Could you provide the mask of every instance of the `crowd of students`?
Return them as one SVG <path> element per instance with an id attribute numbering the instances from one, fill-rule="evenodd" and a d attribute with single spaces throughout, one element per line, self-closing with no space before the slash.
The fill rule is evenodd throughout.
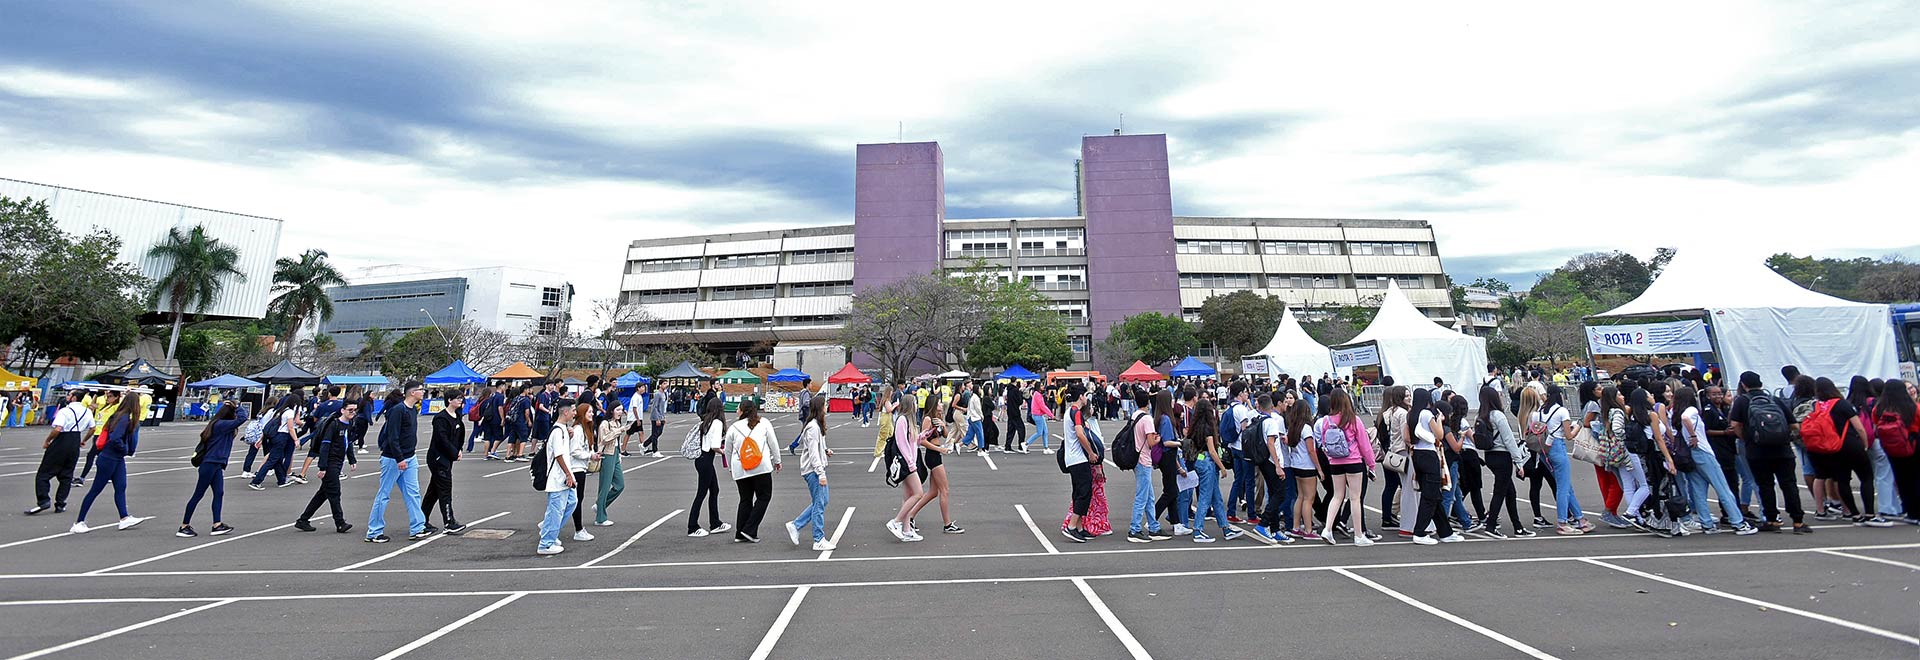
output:
<path id="1" fill-rule="evenodd" d="M 1590 533 L 1597 528 L 1572 488 L 1574 462 L 1593 464 L 1602 496 L 1601 524 L 1673 537 L 1702 533 L 1813 532 L 1805 518 L 1874 527 L 1920 523 L 1920 458 L 1914 450 L 1920 431 L 1913 383 L 1852 378 L 1844 395 L 1836 382 L 1787 368 L 1781 373 L 1790 386 L 1769 392 L 1755 373 L 1741 373 L 1735 390 L 1677 379 L 1584 381 L 1571 391 L 1541 377 L 1513 383 L 1492 368 L 1477 389 L 1386 385 L 1371 424 L 1349 390 L 1288 379 L 1129 387 L 1113 434 L 1102 429 L 1093 388 L 968 382 L 865 389 L 854 416 L 880 422 L 874 450 L 903 499 L 884 528 L 901 543 L 923 541 L 918 518 L 936 500 L 942 534 L 965 534 L 950 508 L 954 484 L 944 462 L 955 451 L 1023 453 L 1036 441 L 1068 478 L 1068 508 L 1059 533 L 1080 544 L 1115 532 L 1105 488 L 1110 469 L 1134 473 L 1125 539 L 1144 544 L 1185 536 L 1198 544 L 1247 537 L 1266 544 L 1308 542 L 1374 544 L 1388 529 L 1421 545 L 1459 542 L 1469 533 L 1499 538 Z M 486 460 L 529 462 L 535 488 L 547 496 L 536 553 L 557 555 L 569 516 L 575 541 L 592 541 L 581 509 L 590 475 L 597 475 L 592 525 L 613 526 L 608 513 L 626 485 L 619 461 L 637 437 L 643 454 L 656 456 L 669 402 L 660 391 L 617 397 L 611 384 L 592 379 L 578 396 L 545 385 L 512 391 L 443 391 L 423 461 L 418 455 L 419 412 L 426 390 L 415 382 L 387 393 L 377 440 L 380 474 L 363 539 L 385 544 L 385 511 L 396 489 L 407 511 L 409 540 L 466 530 L 454 515 L 454 464 L 484 439 Z M 312 518 L 326 504 L 337 533 L 352 531 L 341 505 L 340 478 L 356 468 L 371 416 L 371 396 L 328 388 L 311 404 L 296 390 L 256 418 L 231 403 L 213 412 L 190 459 L 199 473 L 176 534 L 192 538 L 194 511 L 208 499 L 215 537 L 235 531 L 222 517 L 225 473 L 236 441 L 250 446 L 243 475 L 257 491 L 271 472 L 280 487 L 301 484 L 316 465 L 320 483 L 293 528 L 313 532 Z M 680 453 L 694 464 L 695 492 L 686 527 L 691 538 L 731 532 L 734 542 L 757 543 L 783 457 L 774 426 L 749 399 L 730 418 L 711 384 L 692 404 L 700 419 L 689 428 Z M 98 471 L 70 531 L 85 534 L 95 497 L 111 486 L 122 530 L 146 520 L 127 510 L 126 459 L 136 454 L 143 407 L 111 393 L 91 402 L 74 392 L 52 421 L 29 515 L 65 511 L 82 445 Z M 800 434 L 787 445 L 810 495 L 808 506 L 782 525 L 794 545 L 810 534 L 814 550 L 833 550 L 824 528 L 829 499 L 827 399 L 809 396 L 800 406 Z M 731 524 L 719 516 L 721 468 L 734 481 L 739 498 Z M 1522 520 L 1518 491 L 1528 481 L 1532 521 Z M 1374 481 L 1383 481 L 1376 517 L 1365 514 Z M 297 473 L 291 466 L 293 451 L 304 444 L 310 451 Z M 1064 425 L 1057 450 L 1051 443 L 1049 421 Z M 1542 486 L 1554 502 L 1550 520 L 1543 512 Z M 1803 508 L 1796 471 L 1813 497 Z M 428 522 L 437 509 L 443 528 Z"/>

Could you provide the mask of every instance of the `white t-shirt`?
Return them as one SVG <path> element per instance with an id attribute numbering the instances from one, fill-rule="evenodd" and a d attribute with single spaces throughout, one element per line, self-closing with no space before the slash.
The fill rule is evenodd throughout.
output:
<path id="1" fill-rule="evenodd" d="M 1683 424 L 1684 439 L 1692 443 L 1692 447 L 1713 457 L 1714 453 L 1711 443 L 1707 441 L 1706 430 L 1702 416 L 1697 407 L 1690 407 L 1681 412 L 1681 420 Z"/>
<path id="2" fill-rule="evenodd" d="M 1430 426 L 1434 419 L 1433 412 L 1429 409 L 1422 409 L 1413 425 L 1414 439 L 1413 449 L 1420 450 L 1432 450 L 1436 448 L 1435 439 Z"/>
<path id="3" fill-rule="evenodd" d="M 1571 418 L 1565 406 L 1556 405 L 1549 408 L 1534 412 L 1535 420 L 1545 424 L 1548 429 L 1548 434 L 1551 439 L 1557 441 L 1565 441 L 1564 425 Z"/>
<path id="4" fill-rule="evenodd" d="M 1226 443 L 1228 447 L 1234 449 L 1241 449 L 1246 436 L 1254 432 L 1254 425 L 1249 422 L 1259 415 L 1254 409 L 1244 403 L 1236 402 L 1228 407 L 1231 420 L 1222 420 L 1235 425 L 1237 433 L 1233 442 Z"/>
<path id="5" fill-rule="evenodd" d="M 576 429 L 563 425 L 555 425 L 547 440 L 546 449 L 549 457 L 548 475 L 544 491 L 549 493 L 570 490 L 566 483 L 567 474 L 572 466 L 572 455 L 579 441 L 576 437 L 580 434 Z M 567 466 L 562 464 L 561 458 L 567 459 Z M 580 465 L 581 470 L 586 466 Z"/>
<path id="6" fill-rule="evenodd" d="M 1284 448 L 1285 462 L 1283 467 L 1302 470 L 1317 470 L 1318 467 L 1309 453 L 1309 448 L 1316 440 L 1315 428 L 1313 424 L 1309 424 L 1302 428 L 1302 437 L 1297 445 Z"/>
<path id="7" fill-rule="evenodd" d="M 1265 442 L 1269 437 L 1274 439 L 1275 449 L 1281 450 L 1281 455 L 1272 457 L 1276 464 L 1285 467 L 1284 445 L 1285 437 L 1285 426 L 1283 418 L 1279 414 L 1270 412 L 1264 415 L 1260 422 L 1261 436 L 1256 442 Z"/>
<path id="8" fill-rule="evenodd" d="M 966 407 L 966 418 L 968 422 L 978 422 L 982 421 L 984 417 L 982 405 L 982 396 L 977 393 L 970 393 L 968 403 Z"/>
<path id="9" fill-rule="evenodd" d="M 1072 422 L 1075 412 L 1070 407 L 1066 413 L 1069 426 L 1063 442 L 1064 462 L 1069 467 L 1090 462 L 1081 445 Z M 1088 442 L 1095 443 L 1100 441 L 1092 429 L 1087 429 Z M 1092 419 L 1085 420 L 1090 424 Z"/>
<path id="10" fill-rule="evenodd" d="M 82 403 L 74 402 L 58 410 L 53 421 L 53 426 L 64 432 L 84 432 L 94 426 L 93 412 Z"/>

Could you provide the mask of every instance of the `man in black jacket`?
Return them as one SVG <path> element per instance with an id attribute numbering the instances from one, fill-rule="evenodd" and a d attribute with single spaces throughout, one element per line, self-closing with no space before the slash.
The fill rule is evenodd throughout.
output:
<path id="1" fill-rule="evenodd" d="M 387 543 L 390 539 L 384 534 L 386 509 L 392 490 L 399 487 L 409 522 L 409 540 L 423 540 L 438 530 L 429 526 L 420 509 L 417 450 L 417 420 L 419 407 L 424 396 L 424 388 L 418 381 L 406 385 L 398 392 L 390 394 L 384 412 L 385 420 L 378 437 L 381 468 L 380 483 L 370 510 L 366 541 L 372 543 Z"/>
<path id="2" fill-rule="evenodd" d="M 442 411 L 434 416 L 426 463 L 430 473 L 430 481 L 424 493 L 421 505 L 422 515 L 429 518 L 436 503 L 440 506 L 446 533 L 458 535 L 467 528 L 455 519 L 453 511 L 453 463 L 461 458 L 461 444 L 465 431 L 462 416 L 453 412 L 460 409 L 464 396 L 456 390 L 443 394 L 444 405 Z"/>
<path id="3" fill-rule="evenodd" d="M 309 520 L 324 502 L 330 506 L 337 533 L 347 533 L 353 526 L 346 522 L 340 500 L 340 483 L 343 466 L 357 464 L 351 446 L 351 435 L 359 410 L 359 402 L 347 401 L 337 415 L 325 419 L 310 441 L 314 447 L 314 457 L 319 465 L 321 483 L 302 514 L 293 525 L 301 532 L 315 531 Z"/>

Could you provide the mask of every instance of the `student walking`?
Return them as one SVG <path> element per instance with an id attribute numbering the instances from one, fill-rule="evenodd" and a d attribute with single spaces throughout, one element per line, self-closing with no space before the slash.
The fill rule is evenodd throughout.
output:
<path id="1" fill-rule="evenodd" d="M 476 405 L 480 410 L 480 418 L 478 429 L 486 444 L 482 460 L 489 461 L 502 459 L 497 452 L 499 446 L 506 438 L 507 400 L 503 388 L 498 391 L 490 387 L 482 389 Z"/>
<path id="2" fill-rule="evenodd" d="M 1028 412 L 1033 423 L 1033 431 L 1022 443 L 1023 453 L 1030 449 L 1029 445 L 1037 438 L 1042 445 L 1044 454 L 1054 455 L 1055 451 L 1049 444 L 1049 432 L 1047 421 L 1054 413 L 1047 403 L 1047 397 L 1044 388 L 1036 387 L 1032 392 L 1028 408 Z M 1074 440 L 1070 436 L 1067 440 Z"/>
<path id="3" fill-rule="evenodd" d="M 264 451 L 267 459 L 259 471 L 253 475 L 248 487 L 255 491 L 264 490 L 263 482 L 269 472 L 276 472 L 276 487 L 286 487 L 292 483 L 289 478 L 291 456 L 301 429 L 305 403 L 300 391 L 296 390 L 283 397 L 267 418 L 267 426 L 263 435 Z"/>
<path id="4" fill-rule="evenodd" d="M 457 391 L 443 393 L 443 409 L 433 419 L 427 458 L 430 481 L 420 503 L 423 518 L 430 518 L 436 504 L 440 508 L 445 532 L 456 535 L 466 530 L 466 526 L 458 522 L 453 511 L 454 463 L 461 459 L 461 438 L 466 436 L 462 414 L 458 414 L 459 404 L 465 397 Z"/>
<path id="5" fill-rule="evenodd" d="M 1135 389 L 1131 401 L 1135 411 L 1128 412 L 1127 423 L 1130 427 L 1132 442 L 1138 458 L 1134 469 L 1134 497 L 1132 503 L 1128 542 L 1143 543 L 1172 539 L 1171 535 L 1163 531 L 1154 510 L 1155 500 L 1152 485 L 1152 466 L 1153 448 L 1161 444 L 1162 439 L 1157 420 L 1160 410 L 1147 410 L 1154 399 L 1143 389 Z"/>
<path id="6" fill-rule="evenodd" d="M 377 440 L 380 453 L 380 479 L 370 512 L 365 541 L 371 543 L 386 543 L 391 540 L 384 534 L 386 509 L 393 490 L 399 488 L 409 523 L 409 540 L 422 540 L 437 530 L 428 524 L 420 507 L 421 496 L 418 476 L 417 443 L 417 410 L 424 396 L 424 387 L 418 383 L 410 383 L 401 389 L 388 392 L 383 413 L 385 420 Z"/>
<path id="7" fill-rule="evenodd" d="M 229 460 L 235 434 L 247 421 L 248 415 L 237 403 L 230 401 L 220 406 L 200 432 L 200 442 L 191 461 L 197 463 L 198 477 L 193 493 L 187 503 L 180 526 L 175 535 L 187 539 L 198 535 L 191 525 L 192 516 L 202 498 L 209 490 L 212 494 L 211 511 L 214 522 L 209 532 L 212 536 L 221 536 L 232 532 L 233 528 L 222 521 L 222 509 L 224 494 L 224 470 Z"/>
<path id="8" fill-rule="evenodd" d="M 43 441 L 43 455 L 34 477 L 36 505 L 24 511 L 24 515 L 35 515 L 46 511 L 51 507 L 55 513 L 64 513 L 74 480 L 74 467 L 78 459 L 82 442 L 91 437 L 95 424 L 94 412 L 83 403 L 81 390 L 72 390 L 67 395 L 67 403 L 55 413 L 48 433 Z M 57 480 L 57 491 L 52 490 L 52 485 Z"/>
<path id="9" fill-rule="evenodd" d="M 566 416 L 571 413 L 579 418 L 573 441 L 569 446 L 568 465 L 573 469 L 574 503 L 571 513 L 572 524 L 575 531 L 571 540 L 580 541 L 591 541 L 596 537 L 585 529 L 582 511 L 578 505 L 585 502 L 586 477 L 593 468 L 592 464 L 597 453 L 599 415 L 595 406 L 592 387 L 582 392 L 582 398 L 577 402 L 565 399 L 556 399 L 555 416 Z"/>
<path id="10" fill-rule="evenodd" d="M 626 428 L 630 428 L 627 406 L 615 404 L 607 420 L 600 423 L 596 437 L 600 461 L 596 491 L 596 501 L 593 507 L 595 514 L 595 525 L 604 527 L 613 525 L 607 514 L 611 505 L 624 491 L 624 476 L 621 460 Z"/>
<path id="11" fill-rule="evenodd" d="M 114 502 L 120 516 L 117 528 L 124 531 L 143 522 L 149 518 L 132 516 L 128 510 L 126 499 L 127 482 L 126 459 L 136 455 L 139 427 L 143 410 L 139 405 L 121 405 L 115 409 L 95 444 L 100 452 L 97 461 L 99 472 L 84 499 L 75 523 L 70 530 L 74 535 L 90 532 L 86 519 L 95 499 L 106 486 L 111 485 L 114 491 Z"/>
<path id="12" fill-rule="evenodd" d="M 1867 527 L 1890 527 L 1894 524 L 1878 514 L 1871 461 L 1866 449 L 1866 434 L 1861 415 L 1848 400 L 1842 397 L 1835 383 L 1829 378 L 1821 377 L 1815 380 L 1815 402 L 1812 412 L 1800 428 L 1810 460 L 1814 462 L 1817 474 L 1835 489 L 1854 525 Z M 1850 478 L 1857 475 L 1860 479 L 1860 502 L 1856 503 Z"/>
<path id="13" fill-rule="evenodd" d="M 950 515 L 950 495 L 948 474 L 944 464 L 945 455 L 954 450 L 955 446 L 950 440 L 947 444 L 937 444 L 933 442 L 935 438 L 945 437 L 945 433 L 937 430 L 941 428 L 939 419 L 927 415 L 925 423 L 937 432 L 929 434 L 924 431 L 919 439 L 924 452 L 919 466 L 923 474 L 925 487 L 918 502 L 908 512 L 906 526 L 917 534 L 918 528 L 913 522 L 921 510 L 938 498 L 944 534 L 962 534 L 966 531 L 957 524 Z M 948 403 L 943 397 L 940 402 L 944 408 Z M 970 394 L 962 389 L 961 396 Z"/>
<path id="14" fill-rule="evenodd" d="M 1066 390 L 1063 406 L 1069 420 L 1066 439 L 1061 450 L 1060 464 L 1070 477 L 1070 508 L 1063 535 L 1075 543 L 1084 543 L 1101 534 L 1093 531 L 1087 520 L 1094 502 L 1095 490 L 1095 472 L 1100 462 L 1100 454 L 1097 449 L 1099 440 L 1087 427 L 1084 395 L 1077 387 Z"/>
<path id="15" fill-rule="evenodd" d="M 360 402 L 348 401 L 340 410 L 337 416 L 321 424 L 311 441 L 315 444 L 321 483 L 294 525 L 295 529 L 304 532 L 316 531 L 309 521 L 323 503 L 329 506 L 337 533 L 345 534 L 354 527 L 346 521 L 341 502 L 341 481 L 344 472 L 357 463 L 354 450 L 350 447 L 353 429 L 360 425 L 363 419 Z"/>
<path id="16" fill-rule="evenodd" d="M 1002 398 L 1004 415 L 1007 423 L 1005 451 L 1013 453 L 1027 453 L 1026 416 L 1022 411 L 1026 401 L 1026 397 L 1018 381 L 1013 381 L 1007 385 Z"/>
<path id="17" fill-rule="evenodd" d="M 891 474 L 897 474 L 902 489 L 903 501 L 896 514 L 886 525 L 886 529 L 902 542 L 916 542 L 924 539 L 910 525 L 912 514 L 926 488 L 921 478 L 920 469 L 926 449 L 921 446 L 921 432 L 916 430 L 915 418 L 920 416 L 917 396 L 907 395 L 898 397 L 898 411 L 893 415 L 891 445 L 882 450 L 883 455 L 891 455 L 889 469 Z"/>
<path id="18" fill-rule="evenodd" d="M 795 519 L 785 524 L 791 542 L 797 546 L 800 542 L 800 529 L 811 527 L 813 541 L 812 548 L 816 551 L 834 550 L 835 546 L 825 539 L 825 513 L 829 503 L 829 494 L 826 477 L 827 459 L 833 453 L 827 446 L 827 401 L 825 397 L 816 397 L 809 404 L 811 422 L 800 431 L 801 447 L 800 474 L 808 487 L 811 503 Z"/>
<path id="19" fill-rule="evenodd" d="M 1331 515 L 1325 538 L 1314 531 L 1314 494 L 1318 492 L 1320 458 L 1316 442 L 1318 435 L 1313 415 L 1313 405 L 1305 398 L 1294 400 L 1290 407 L 1281 412 L 1282 437 L 1275 447 L 1281 455 L 1281 469 L 1285 470 L 1285 478 L 1292 480 L 1296 494 L 1290 511 L 1282 511 L 1282 515 L 1291 517 L 1292 524 L 1287 526 L 1290 535 L 1309 541 L 1326 540 L 1332 544 Z"/>
<path id="20" fill-rule="evenodd" d="M 1412 440 L 1411 453 L 1414 487 L 1419 493 L 1419 500 L 1414 520 L 1414 543 L 1424 545 L 1465 541 L 1464 537 L 1455 532 L 1447 514 L 1441 508 L 1443 491 L 1453 487 L 1438 443 L 1444 434 L 1443 415 L 1438 410 L 1431 391 L 1421 387 L 1413 392 L 1412 409 L 1414 416 L 1407 436 Z"/>
<path id="21" fill-rule="evenodd" d="M 1499 519 L 1502 508 L 1506 509 L 1515 537 L 1531 537 L 1537 535 L 1520 520 L 1515 479 L 1524 477 L 1524 468 L 1530 457 L 1525 445 L 1518 440 L 1513 423 L 1501 403 L 1501 396 L 1494 386 L 1482 386 L 1479 395 L 1480 407 L 1474 428 L 1476 445 L 1483 448 L 1486 466 L 1494 476 L 1490 507 L 1483 518 L 1483 533 L 1490 537 L 1504 539 L 1508 536 L 1500 530 Z"/>
<path id="22" fill-rule="evenodd" d="M 1707 534 L 1717 533 L 1720 528 L 1710 516 L 1707 497 L 1709 487 L 1722 502 L 1735 502 L 1735 497 L 1706 438 L 1706 429 L 1698 406 L 1697 395 L 1693 387 L 1684 385 L 1673 390 L 1672 423 L 1677 427 L 1692 464 L 1691 469 L 1685 470 L 1690 500 L 1696 520 Z M 1727 508 L 1727 522 L 1738 535 L 1750 535 L 1759 532 L 1757 527 L 1747 524 L 1739 507 L 1733 506 Z"/>
<path id="23" fill-rule="evenodd" d="M 1256 539 L 1269 544 L 1282 543 L 1291 544 L 1297 540 L 1283 530 L 1282 510 L 1285 491 L 1285 485 L 1279 473 L 1279 462 L 1284 460 L 1282 452 L 1286 432 L 1284 419 L 1276 408 L 1271 394 L 1261 394 L 1257 401 L 1258 422 L 1243 429 L 1243 433 L 1255 433 L 1253 437 L 1242 437 L 1242 449 L 1263 483 L 1266 491 L 1265 503 L 1254 531 Z M 1313 494 L 1305 494 L 1309 501 Z"/>
<path id="24" fill-rule="evenodd" d="M 1783 498 L 1795 534 L 1812 533 L 1812 528 L 1804 523 L 1805 512 L 1802 505 L 1797 484 L 1791 404 L 1766 391 L 1758 374 L 1749 370 L 1740 375 L 1736 394 L 1728 418 L 1751 470 L 1762 507 L 1762 531 L 1779 533 L 1780 505 Z"/>
<path id="25" fill-rule="evenodd" d="M 1882 392 L 1876 399 L 1873 414 L 1876 440 L 1881 446 L 1887 458 L 1895 487 L 1904 511 L 1902 521 L 1920 526 L 1920 453 L 1915 452 L 1915 443 L 1920 441 L 1920 414 L 1917 414 L 1915 400 L 1919 397 L 1914 384 L 1903 380 L 1895 379 L 1884 382 Z"/>
<path id="26" fill-rule="evenodd" d="M 728 523 L 722 522 L 718 513 L 718 501 L 720 494 L 715 461 L 723 459 L 726 443 L 726 426 L 723 405 L 718 398 L 702 399 L 700 414 L 701 419 L 695 431 L 701 439 L 701 446 L 698 457 L 694 461 L 697 479 L 696 493 L 688 514 L 688 536 L 697 538 L 729 531 L 733 527 Z M 706 504 L 709 521 L 709 528 L 702 528 L 698 524 L 702 502 Z"/>
<path id="27" fill-rule="evenodd" d="M 772 423 L 759 415 L 759 406 L 752 398 L 740 401 L 738 418 L 728 429 L 726 443 L 732 476 L 741 497 L 736 512 L 735 542 L 759 543 L 759 524 L 764 516 L 773 492 L 773 474 L 780 470 L 781 462 L 777 436 Z"/>
<path id="28" fill-rule="evenodd" d="M 533 391 L 537 388 L 528 386 L 523 388 L 508 406 L 505 424 L 509 453 L 503 460 L 525 462 L 531 460 L 523 451 L 532 436 L 532 431 L 535 424 Z"/>
<path id="29" fill-rule="evenodd" d="M 539 537 L 536 555 L 557 555 L 565 550 L 559 539 L 559 534 L 568 517 L 578 505 L 576 472 L 579 467 L 574 465 L 575 447 L 583 445 L 586 439 L 581 427 L 591 423 L 590 405 L 563 412 L 553 427 L 547 430 L 541 449 L 536 451 L 545 463 L 544 483 L 535 483 L 547 496 L 547 504 L 543 518 L 538 527 Z"/>
<path id="30" fill-rule="evenodd" d="M 1242 534 L 1241 530 L 1228 524 L 1226 510 L 1220 486 L 1219 474 L 1227 467 L 1224 449 L 1218 438 L 1219 417 L 1211 400 L 1201 398 L 1195 406 L 1193 425 L 1189 432 L 1189 439 L 1196 451 L 1194 463 L 1198 479 L 1196 490 L 1193 540 L 1197 543 L 1212 543 L 1215 539 L 1205 533 L 1205 524 L 1209 515 L 1213 516 L 1224 540 L 1234 540 Z"/>
<path id="31" fill-rule="evenodd" d="M 665 429 L 668 405 L 667 396 L 663 390 L 650 388 L 648 403 L 646 410 L 646 416 L 650 426 L 650 430 L 643 448 L 645 457 L 660 457 L 658 442 Z M 630 410 L 629 414 L 638 421 L 639 414 Z"/>

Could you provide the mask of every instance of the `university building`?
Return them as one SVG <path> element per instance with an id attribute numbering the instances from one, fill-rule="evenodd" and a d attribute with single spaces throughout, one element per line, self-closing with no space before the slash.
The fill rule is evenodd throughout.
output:
<path id="1" fill-rule="evenodd" d="M 327 289 L 334 306 L 334 317 L 319 324 L 319 331 L 334 338 L 338 350 L 351 354 L 364 344 L 367 330 L 378 329 L 389 333 L 389 342 L 420 328 L 437 327 L 449 333 L 465 320 L 480 328 L 501 332 L 519 342 L 542 336 L 550 336 L 566 330 L 566 318 L 572 308 L 573 288 L 563 274 L 522 268 L 498 267 L 437 271 L 392 265 L 371 268 L 348 276 L 349 284 Z"/>
<path id="2" fill-rule="evenodd" d="M 1207 298 L 1243 289 L 1277 296 L 1308 316 L 1335 306 L 1369 304 L 1394 280 L 1431 317 L 1447 325 L 1454 322 L 1446 278 L 1431 226 L 1426 221 L 1398 220 L 1176 216 L 1173 211 L 1165 135 L 1084 136 L 1077 185 L 1077 216 L 950 220 L 946 217 L 942 153 L 937 142 L 858 145 L 853 224 L 632 241 L 620 283 L 622 299 L 644 311 L 647 322 L 616 324 L 615 335 L 628 345 L 688 341 L 723 355 L 771 344 L 777 353 L 834 344 L 854 292 L 938 269 L 965 269 L 982 262 L 1003 277 L 1024 279 L 1044 294 L 1067 322 L 1074 356 L 1083 368 L 1094 363 L 1093 349 L 1115 322 L 1148 310 L 1194 318 Z"/>

